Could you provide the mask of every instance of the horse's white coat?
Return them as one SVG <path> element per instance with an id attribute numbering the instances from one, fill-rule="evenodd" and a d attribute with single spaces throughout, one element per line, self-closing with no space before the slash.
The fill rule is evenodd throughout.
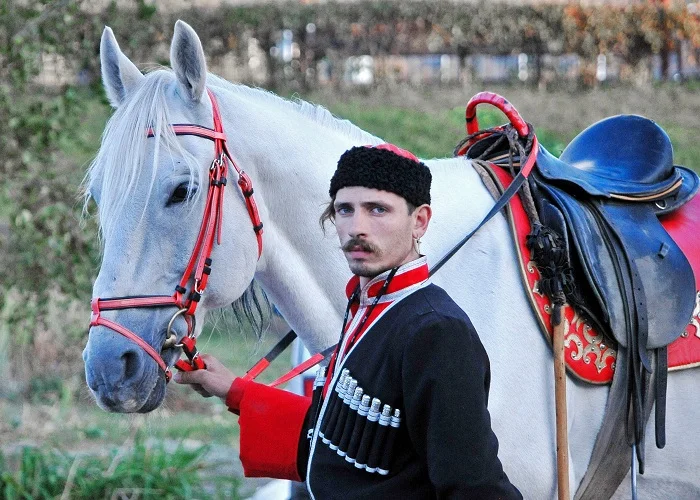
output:
<path id="1" fill-rule="evenodd" d="M 88 188 L 99 199 L 100 219 L 105 237 L 104 260 L 93 296 L 145 293 L 170 293 L 169 287 L 178 280 L 195 239 L 203 201 L 195 196 L 189 206 L 163 208 L 170 192 L 182 180 L 200 185 L 214 152 L 210 141 L 190 137 L 174 138 L 166 123 L 196 123 L 211 127 L 211 108 L 206 96 L 199 98 L 195 89 L 204 79 L 219 101 L 232 155 L 253 180 L 256 198 L 265 227 L 263 258 L 256 260 L 257 245 L 238 187 L 232 181 L 226 191 L 223 244 L 215 248 L 213 274 L 198 316 L 236 300 L 254 277 L 313 353 L 337 341 L 344 301 L 343 288 L 350 275 L 331 226 L 324 237 L 317 220 L 328 199 L 327 188 L 339 155 L 353 145 L 375 143 L 379 140 L 311 105 L 286 101 L 266 92 L 235 85 L 208 74 L 197 54 L 202 46 L 190 26 L 178 21 L 172 54 L 178 72 L 202 77 L 188 86 L 167 71 L 152 72 L 136 84 L 120 83 L 113 73 L 102 78 L 113 103 L 119 106 L 106 131 L 101 150 L 87 177 Z M 434 276 L 434 282 L 448 291 L 470 316 L 490 356 L 492 377 L 489 407 L 505 470 L 527 499 L 553 498 L 556 491 L 552 357 L 525 296 L 505 218 L 499 215 L 490 222 Z M 463 157 L 426 161 L 433 174 L 433 219 L 421 249 L 434 263 L 480 220 L 494 203 L 468 162 Z M 696 369 L 669 376 L 668 447 L 661 452 L 648 445 L 648 481 L 639 482 L 653 491 L 655 478 L 662 478 L 700 495 L 700 432 L 700 399 L 692 392 L 699 382 Z M 603 414 L 607 389 L 568 380 L 568 393 L 572 492 L 583 476 Z M 103 39 L 103 72 L 124 58 L 108 30 Z M 145 125 L 153 125 L 163 140 L 143 139 Z M 160 155 L 153 161 L 155 144 L 160 144 Z M 162 329 L 161 323 L 148 325 L 151 330 Z"/>

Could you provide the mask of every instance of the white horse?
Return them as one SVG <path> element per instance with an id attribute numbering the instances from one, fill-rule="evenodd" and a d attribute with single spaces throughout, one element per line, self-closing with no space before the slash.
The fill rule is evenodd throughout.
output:
<path id="1" fill-rule="evenodd" d="M 210 283 L 196 314 L 200 326 L 207 311 L 236 302 L 255 279 L 312 353 L 337 342 L 345 301 L 343 289 L 350 275 L 333 231 L 324 236 L 317 223 L 328 197 L 329 181 L 340 154 L 354 145 L 380 143 L 380 139 L 312 104 L 286 101 L 268 92 L 230 83 L 207 73 L 201 41 L 188 24 L 177 22 L 171 48 L 171 70 L 163 69 L 144 74 L 122 53 L 109 27 L 104 30 L 101 46 L 102 78 L 115 112 L 107 126 L 99 152 L 86 177 L 87 192 L 97 202 L 104 245 L 103 263 L 93 289 L 93 297 L 172 293 L 192 251 L 203 212 L 207 172 L 214 154 L 211 141 L 192 136 L 176 137 L 167 124 L 189 123 L 212 127 L 212 106 L 205 89 L 211 90 L 219 102 L 230 149 L 238 164 L 251 176 L 264 228 L 262 257 L 258 260 L 256 240 L 240 189 L 231 181 L 225 195 L 221 244 L 214 247 Z M 518 263 L 505 218 L 498 214 L 433 277 L 470 316 L 490 357 L 492 376 L 489 408 L 505 471 L 528 499 L 552 498 L 556 493 L 554 394 L 551 353 L 523 290 Z M 698 370 L 685 370 L 668 376 L 667 449 L 647 448 L 647 473 L 639 479 L 641 498 L 667 497 L 674 487 L 683 495 L 700 497 L 700 403 Z M 87 382 L 100 406 L 113 412 L 147 412 L 159 406 L 166 392 L 162 371 L 138 346 L 107 328 L 92 327 L 84 354 Z M 421 247 L 433 264 L 484 216 L 494 202 L 468 161 L 461 157 L 426 161 L 432 172 L 433 221 Z M 570 481 L 573 492 L 585 473 L 605 408 L 608 387 L 587 385 L 568 379 Z M 131 329 L 160 351 L 172 308 L 107 311 L 103 315 Z M 186 324 L 178 318 L 173 327 L 183 336 Z M 146 127 L 153 127 L 157 138 L 146 138 Z M 174 362 L 173 349 L 163 351 L 167 361 Z M 624 481 L 620 495 L 629 490 L 628 481 Z"/>

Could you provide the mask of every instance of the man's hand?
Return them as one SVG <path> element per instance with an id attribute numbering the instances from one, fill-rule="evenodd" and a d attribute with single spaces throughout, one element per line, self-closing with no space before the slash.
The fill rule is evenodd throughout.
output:
<path id="1" fill-rule="evenodd" d="M 205 397 L 217 396 L 225 401 L 228 392 L 236 376 L 213 356 L 206 354 L 202 354 L 202 359 L 206 365 L 206 369 L 202 369 L 189 372 L 176 372 L 173 377 L 173 381 L 179 384 L 184 384 L 191 385 L 194 390 Z"/>

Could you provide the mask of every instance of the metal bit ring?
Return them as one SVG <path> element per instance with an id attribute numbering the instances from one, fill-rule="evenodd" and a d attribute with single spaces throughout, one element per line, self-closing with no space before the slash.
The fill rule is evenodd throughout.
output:
<path id="1" fill-rule="evenodd" d="M 176 318 L 186 312 L 187 308 L 180 309 L 173 315 L 168 324 L 166 335 L 166 338 L 163 344 L 162 349 L 174 348 L 178 346 L 177 337 L 177 333 L 172 330 L 172 326 Z"/>

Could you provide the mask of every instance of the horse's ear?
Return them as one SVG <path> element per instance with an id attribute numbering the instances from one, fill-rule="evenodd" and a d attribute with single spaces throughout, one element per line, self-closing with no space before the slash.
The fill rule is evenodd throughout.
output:
<path id="1" fill-rule="evenodd" d="M 182 96 L 193 101 L 200 101 L 205 89 L 207 69 L 203 48 L 200 40 L 193 28 L 179 19 L 175 25 L 174 34 L 170 53 L 171 65 L 175 73 L 182 92 Z"/>
<path id="2" fill-rule="evenodd" d="M 122 53 L 110 27 L 105 27 L 101 38 L 100 51 L 102 80 L 109 100 L 112 106 L 116 108 L 123 102 L 128 93 L 134 90 L 145 78 L 138 68 Z"/>

